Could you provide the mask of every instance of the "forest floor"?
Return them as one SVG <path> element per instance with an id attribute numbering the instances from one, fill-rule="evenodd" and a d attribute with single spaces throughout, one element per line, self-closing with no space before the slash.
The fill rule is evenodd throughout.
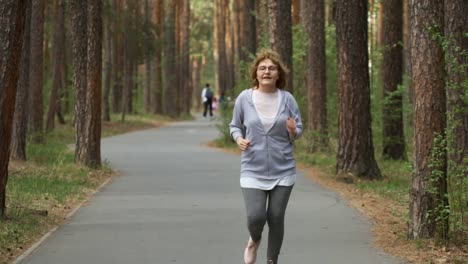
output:
<path id="1" fill-rule="evenodd" d="M 389 199 L 373 193 L 357 189 L 355 185 L 338 181 L 322 172 L 318 168 L 305 166 L 301 166 L 307 176 L 315 182 L 328 189 L 340 194 L 352 206 L 368 217 L 373 223 L 373 231 L 375 245 L 391 255 L 398 256 L 412 263 L 432 263 L 436 264 L 449 263 L 468 263 L 468 258 L 467 245 L 458 247 L 452 246 L 443 246 L 435 245 L 434 241 L 430 240 L 420 241 L 413 241 L 406 238 L 407 225 L 405 218 L 408 210 L 407 206 L 400 205 Z"/>

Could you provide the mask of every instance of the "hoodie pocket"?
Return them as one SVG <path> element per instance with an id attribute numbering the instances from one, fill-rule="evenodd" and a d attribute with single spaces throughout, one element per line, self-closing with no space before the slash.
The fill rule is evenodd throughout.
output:
<path id="1" fill-rule="evenodd" d="M 276 149 L 271 149 L 269 157 L 269 170 L 271 175 L 274 176 L 281 175 L 294 168 L 295 166 L 295 162 L 293 157 L 292 150 L 284 150 L 278 149 L 274 148 Z"/>
<path id="2" fill-rule="evenodd" d="M 266 170 L 267 162 L 267 155 L 268 155 L 267 151 L 259 150 L 254 150 L 250 148 L 243 153 L 241 161 L 241 171 L 243 172 L 247 172 L 255 174 L 264 175 Z"/>

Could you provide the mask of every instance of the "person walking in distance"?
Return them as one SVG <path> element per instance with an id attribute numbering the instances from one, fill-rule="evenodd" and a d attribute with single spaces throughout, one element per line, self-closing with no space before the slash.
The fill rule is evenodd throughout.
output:
<path id="1" fill-rule="evenodd" d="M 277 52 L 266 50 L 259 53 L 250 66 L 249 77 L 253 83 L 253 87 L 242 91 L 237 98 L 234 107 L 232 120 L 230 124 L 230 132 L 241 151 L 240 185 L 245 205 L 247 218 L 247 227 L 250 235 L 244 253 L 244 263 L 252 264 L 256 261 L 257 251 L 261 241 L 264 225 L 268 222 L 267 264 L 277 264 L 283 240 L 285 214 L 290 195 L 296 180 L 296 166 L 293 154 L 293 142 L 302 135 L 302 124 L 300 112 L 296 101 L 292 95 L 283 89 L 287 83 L 288 71 Z"/>
<path id="2" fill-rule="evenodd" d="M 213 110 L 212 106 L 214 94 L 211 88 L 209 83 L 206 83 L 206 86 L 203 88 L 201 96 L 204 104 L 204 108 L 203 117 L 206 117 L 208 109 L 209 109 L 209 113 L 211 118 L 213 115 Z"/>

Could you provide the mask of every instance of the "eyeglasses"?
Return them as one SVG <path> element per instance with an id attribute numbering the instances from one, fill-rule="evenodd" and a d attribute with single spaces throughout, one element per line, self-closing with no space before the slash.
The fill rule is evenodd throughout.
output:
<path id="1" fill-rule="evenodd" d="M 261 72 L 265 72 L 267 69 L 271 72 L 275 72 L 279 69 L 278 68 L 277 66 L 261 66 L 256 69 Z"/>

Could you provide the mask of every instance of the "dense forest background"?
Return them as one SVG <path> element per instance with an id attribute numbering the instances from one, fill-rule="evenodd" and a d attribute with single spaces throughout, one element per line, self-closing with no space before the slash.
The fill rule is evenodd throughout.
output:
<path id="1" fill-rule="evenodd" d="M 103 124 L 113 121 L 126 122 L 130 115 L 165 116 L 177 119 L 190 118 L 201 109 L 200 92 L 205 83 L 212 83 L 218 97 L 229 99 L 220 111 L 220 144 L 232 144 L 228 130 L 232 105 L 237 94 L 251 85 L 247 75 L 249 63 L 260 49 L 271 48 L 279 53 L 291 72 L 286 89 L 293 94 L 299 103 L 307 130 L 297 149 L 297 156 L 304 162 L 316 165 L 324 162 L 337 180 L 372 185 L 377 181 L 398 190 L 390 193 L 406 203 L 408 228 L 406 234 L 409 239 L 433 238 L 438 241 L 455 242 L 466 246 L 468 195 L 467 159 L 468 141 L 467 21 L 468 3 L 463 0 L 369 0 L 347 1 L 321 0 L 117 0 L 1 0 L 1 16 L 0 143 L 0 215 L 7 216 L 8 189 L 8 165 L 10 161 L 27 161 L 32 149 L 44 148 L 51 140 L 58 124 L 73 127 L 75 150 L 72 161 L 93 169 L 102 168 L 100 145 Z"/>

